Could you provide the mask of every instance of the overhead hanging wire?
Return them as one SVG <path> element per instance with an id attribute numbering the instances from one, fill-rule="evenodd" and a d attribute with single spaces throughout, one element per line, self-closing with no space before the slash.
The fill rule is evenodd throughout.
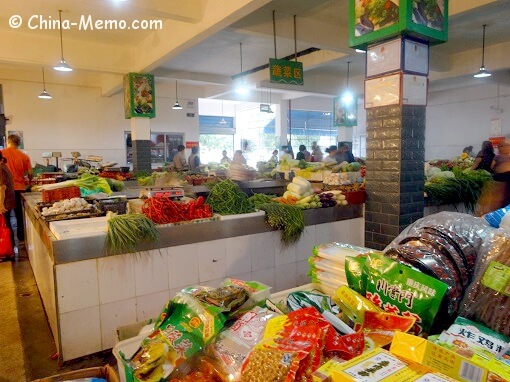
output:
<path id="1" fill-rule="evenodd" d="M 293 18 L 294 36 L 294 40 L 295 60 L 297 63 L 298 58 L 297 53 L 297 34 L 296 19 L 296 15 L 295 14 Z"/>
<path id="2" fill-rule="evenodd" d="M 275 10 L 273 10 L 273 28 L 274 46 L 274 58 L 277 59 L 277 50 L 276 33 L 276 27 L 275 14 Z"/>

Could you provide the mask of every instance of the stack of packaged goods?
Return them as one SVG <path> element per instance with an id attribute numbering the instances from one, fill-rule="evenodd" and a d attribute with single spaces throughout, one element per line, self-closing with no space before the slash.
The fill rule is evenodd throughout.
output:
<path id="1" fill-rule="evenodd" d="M 309 275 L 313 283 L 320 284 L 321 290 L 332 295 L 336 289 L 343 285 L 347 285 L 348 282 L 345 269 L 346 259 L 349 257 L 356 257 L 360 255 L 369 253 L 371 249 L 339 243 L 330 243 L 314 247 L 312 255 L 308 260 L 310 267 Z"/>
<path id="2" fill-rule="evenodd" d="M 258 283 L 227 279 L 220 288 L 193 287 L 183 290 L 164 309 L 152 332 L 141 341 L 140 348 L 132 357 L 122 357 L 127 381 L 140 382 L 166 381 L 177 382 L 259 382 L 274 381 L 283 382 L 370 381 L 499 382 L 510 381 L 510 233 L 489 226 L 484 219 L 462 214 L 444 213 L 422 219 L 406 229 L 382 254 L 365 248 L 336 243 L 316 246 L 309 261 L 314 284 L 269 296 L 268 288 Z"/>

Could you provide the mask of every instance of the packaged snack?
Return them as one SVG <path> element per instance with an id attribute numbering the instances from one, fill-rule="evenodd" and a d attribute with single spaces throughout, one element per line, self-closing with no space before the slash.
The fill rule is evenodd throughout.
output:
<path id="1" fill-rule="evenodd" d="M 310 265 L 312 271 L 315 269 L 324 271 L 336 274 L 345 277 L 346 273 L 345 272 L 345 268 L 341 262 L 337 262 L 324 258 L 317 256 L 315 257 L 311 256 L 308 261 Z M 349 257 L 346 257 L 346 261 L 347 259 Z"/>
<path id="2" fill-rule="evenodd" d="M 365 351 L 378 347 L 383 347 L 388 345 L 392 342 L 395 331 L 407 332 L 414 326 L 416 319 L 413 317 L 405 317 L 383 312 L 379 313 L 370 311 L 366 311 L 364 317 L 363 329 L 365 337 Z"/>
<path id="3" fill-rule="evenodd" d="M 364 266 L 364 272 L 367 276 L 367 286 L 366 297 L 379 307 L 390 313 L 413 317 L 417 320 L 412 331 L 416 334 L 428 333 L 437 314 L 442 300 L 449 286 L 442 282 L 381 255 L 375 254 L 369 254 Z"/>
<path id="4" fill-rule="evenodd" d="M 354 328 L 356 324 L 363 324 L 365 312 L 369 311 L 376 312 L 382 312 L 383 310 L 372 302 L 353 290 L 346 286 L 342 286 L 336 290 L 332 298 L 334 302 L 338 305 L 341 311 L 341 319 L 350 326 Z"/>
<path id="5" fill-rule="evenodd" d="M 438 338 L 434 342 L 442 346 L 444 346 L 468 358 L 472 358 L 474 354 L 487 358 L 499 357 L 500 353 L 507 359 L 510 367 L 510 354 L 505 356 L 505 350 L 510 342 L 510 338 L 504 336 L 489 329 L 482 325 L 473 322 L 462 317 L 458 317 L 453 324 L 447 330 L 440 334 Z"/>
<path id="6" fill-rule="evenodd" d="M 313 256 L 318 256 L 322 258 L 330 260 L 338 263 L 343 264 L 347 256 L 356 256 L 360 254 L 369 253 L 371 250 L 367 248 L 354 246 L 348 244 L 338 243 L 331 243 L 327 244 L 319 245 L 313 248 Z"/>
<path id="7" fill-rule="evenodd" d="M 427 381 L 434 382 L 454 382 L 455 380 L 447 376 L 440 373 L 429 367 L 400 358 L 393 354 L 380 348 L 377 348 L 343 364 L 336 365 L 332 370 L 332 382 L 423 382 Z"/>
<path id="8" fill-rule="evenodd" d="M 366 290 L 366 286 L 365 284 L 366 278 L 363 277 L 363 267 L 366 260 L 366 256 L 362 255 L 354 257 L 348 256 L 345 260 L 345 270 L 347 282 L 349 287 L 364 296 Z"/>
<path id="9" fill-rule="evenodd" d="M 174 299 L 166 304 L 155 325 L 155 330 L 142 342 L 140 350 L 129 360 L 125 361 L 131 370 L 134 377 L 140 381 L 158 381 L 162 378 L 167 378 L 177 366 L 199 351 L 217 335 L 223 326 L 226 318 L 223 314 L 223 309 L 216 306 L 209 305 L 193 297 L 193 291 L 197 288 L 189 288 L 176 295 Z"/>
<path id="10" fill-rule="evenodd" d="M 482 323 L 491 329 L 506 336 L 510 336 L 510 237 L 504 234 L 499 234 L 492 239 L 490 249 L 486 256 L 480 259 L 474 281 L 469 288 L 462 302 L 459 314 L 462 316 Z"/>
<path id="11" fill-rule="evenodd" d="M 335 289 L 343 285 L 347 285 L 347 281 L 346 277 L 335 273 L 328 272 L 323 270 L 316 269 L 310 272 L 312 284 L 313 283 L 323 284 L 334 289 Z"/>
<path id="12" fill-rule="evenodd" d="M 328 311 L 336 315 L 340 313 L 338 306 L 332 301 L 331 297 L 321 294 L 312 292 L 302 291 L 297 291 L 289 294 L 287 298 L 287 305 L 291 312 L 302 308 L 313 307 L 320 312 Z"/>
<path id="13" fill-rule="evenodd" d="M 221 371 L 215 360 L 201 354 L 195 356 L 184 365 L 180 365 L 179 369 L 172 373 L 169 382 L 230 382 L 230 378 Z"/>
<path id="14" fill-rule="evenodd" d="M 212 290 L 197 290 L 193 292 L 193 296 L 200 301 L 209 305 L 215 306 L 226 312 L 236 311 L 240 307 L 243 305 L 248 298 L 247 292 L 241 287 L 233 285 L 228 285 Z"/>
<path id="15" fill-rule="evenodd" d="M 299 367 L 299 363 L 307 354 L 302 351 L 290 351 L 271 348 L 266 348 L 260 347 L 252 350 L 243 368 L 241 376 L 241 382 L 265 382 L 269 381 L 280 382 L 290 382 L 295 381 L 296 373 Z"/>
<path id="16" fill-rule="evenodd" d="M 342 363 L 346 362 L 346 361 L 336 357 L 334 357 L 328 361 L 318 369 L 312 374 L 312 382 L 331 382 L 331 376 L 332 370 Z"/>
<path id="17" fill-rule="evenodd" d="M 245 281 L 237 279 L 231 278 L 227 278 L 222 284 L 222 286 L 230 286 L 232 285 L 240 287 L 245 290 L 249 297 L 245 303 L 238 309 L 236 313 L 243 313 L 248 310 L 258 305 L 262 306 L 264 302 L 270 295 L 271 287 L 259 282 L 255 281 Z"/>
<path id="18" fill-rule="evenodd" d="M 239 318 L 228 328 L 219 334 L 216 341 L 209 347 L 208 352 L 218 359 L 226 373 L 232 375 L 235 381 L 239 380 L 242 365 L 247 356 L 252 349 L 262 338 L 265 327 L 269 319 L 275 317 L 275 313 L 263 308 L 257 307 L 245 313 Z"/>

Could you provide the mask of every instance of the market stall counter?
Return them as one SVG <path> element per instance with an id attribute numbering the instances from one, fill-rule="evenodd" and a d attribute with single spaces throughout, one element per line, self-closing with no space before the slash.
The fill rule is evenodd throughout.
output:
<path id="1" fill-rule="evenodd" d="M 66 361 L 114 347 L 116 328 L 156 316 L 166 301 L 183 287 L 199 284 L 217 286 L 228 276 L 246 280 L 257 280 L 273 287 L 273 293 L 309 282 L 307 260 L 314 246 L 321 243 L 336 241 L 362 246 L 364 230 L 363 205 L 352 205 L 318 209 L 305 210 L 305 230 L 298 242 L 288 246 L 282 246 L 279 231 L 271 231 L 265 222 L 263 213 L 256 213 L 225 217 L 197 224 L 157 226 L 158 241 L 138 245 L 135 252 L 106 257 L 105 242 L 107 225 L 106 217 L 100 217 L 47 223 L 42 217 L 36 205 L 41 199 L 40 193 L 24 194 L 27 250 L 51 329 L 62 360 Z"/>

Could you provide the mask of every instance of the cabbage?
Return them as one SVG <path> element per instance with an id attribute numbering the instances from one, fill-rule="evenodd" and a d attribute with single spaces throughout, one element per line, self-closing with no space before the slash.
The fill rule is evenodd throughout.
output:
<path id="1" fill-rule="evenodd" d="M 441 172 L 435 174 L 430 178 L 455 178 L 455 176 L 453 172 L 451 171 L 439 171 Z"/>
<path id="2" fill-rule="evenodd" d="M 427 178 L 431 178 L 435 176 L 440 173 L 441 173 L 441 169 L 437 167 L 430 167 L 426 173 L 427 177 Z"/>

